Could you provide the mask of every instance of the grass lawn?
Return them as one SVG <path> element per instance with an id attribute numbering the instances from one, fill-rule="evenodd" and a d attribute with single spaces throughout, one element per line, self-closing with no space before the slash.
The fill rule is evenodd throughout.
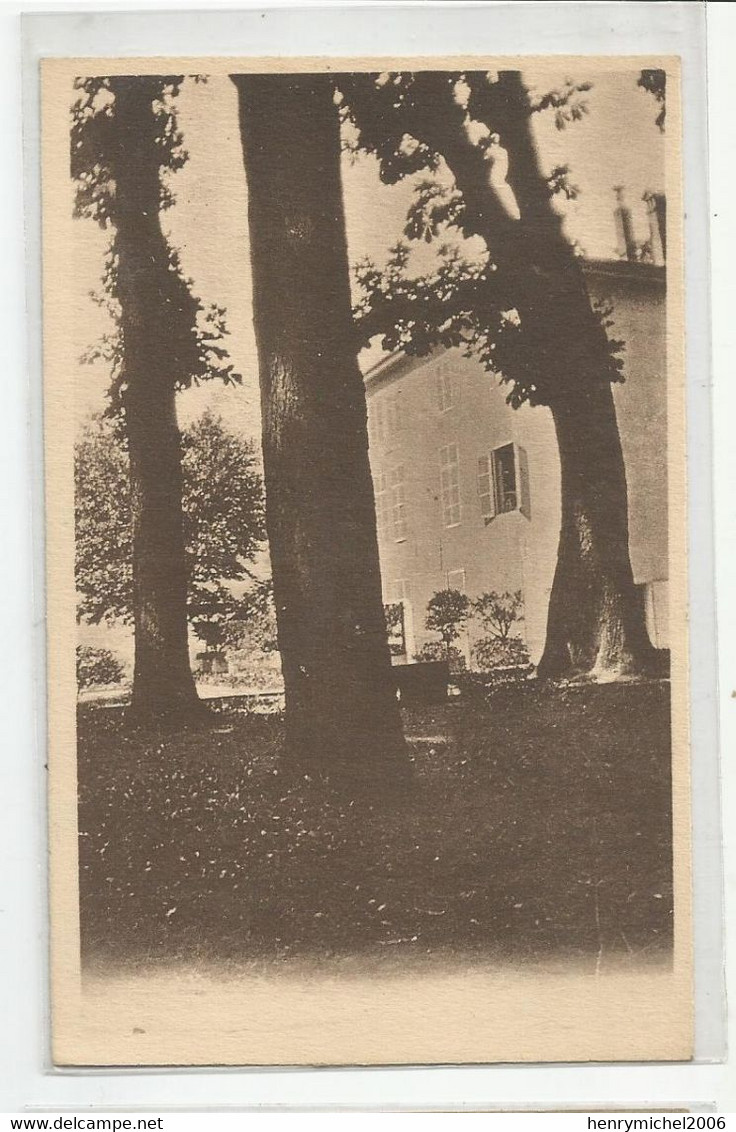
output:
<path id="1" fill-rule="evenodd" d="M 97 705 L 81 708 L 79 727 L 79 807 L 82 941 L 85 958 L 98 963 L 182 959 L 235 960 L 363 955 L 471 953 L 514 960 L 586 956 L 599 965 L 622 955 L 641 961 L 667 954 L 672 933 L 669 688 L 665 683 L 554 687 L 532 684 L 498 689 L 482 702 L 459 701 L 405 717 L 417 781 L 409 798 L 396 807 L 356 805 L 308 779 L 288 780 L 279 756 L 281 719 L 221 711 L 209 728 L 177 735 L 124 734 L 119 711 Z"/>

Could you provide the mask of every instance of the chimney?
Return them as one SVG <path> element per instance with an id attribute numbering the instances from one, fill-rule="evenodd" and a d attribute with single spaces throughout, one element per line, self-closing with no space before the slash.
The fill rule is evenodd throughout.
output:
<path id="1" fill-rule="evenodd" d="M 652 262 L 663 266 L 666 261 L 666 199 L 663 193 L 646 192 L 643 197 L 647 207 L 649 223 Z"/>
<path id="2" fill-rule="evenodd" d="M 637 247 L 634 235 L 631 212 L 625 201 L 625 191 L 623 185 L 614 186 L 617 202 L 617 206 L 614 212 L 615 221 L 618 240 L 617 245 L 617 252 L 620 257 L 634 262 L 637 258 Z"/>

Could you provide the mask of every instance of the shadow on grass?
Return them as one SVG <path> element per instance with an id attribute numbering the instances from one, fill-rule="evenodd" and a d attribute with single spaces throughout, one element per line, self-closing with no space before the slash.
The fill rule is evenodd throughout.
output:
<path id="1" fill-rule="evenodd" d="M 499 688 L 487 698 L 404 715 L 415 771 L 414 789 L 398 806 L 357 803 L 310 777 L 289 778 L 280 759 L 281 718 L 220 711 L 207 728 L 181 733 L 124 733 L 121 713 L 95 705 L 79 711 L 79 807 L 81 924 L 84 960 L 116 964 L 191 959 L 235 961 L 362 956 L 492 955 L 513 962 L 561 957 L 630 957 L 633 963 L 668 954 L 672 938 L 672 895 L 669 688 L 663 683 L 569 687 L 531 685 Z"/>

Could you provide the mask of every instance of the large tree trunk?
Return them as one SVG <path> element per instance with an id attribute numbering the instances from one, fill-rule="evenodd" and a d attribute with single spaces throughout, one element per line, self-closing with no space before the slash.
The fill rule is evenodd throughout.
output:
<path id="1" fill-rule="evenodd" d="M 326 75 L 280 76 L 232 76 L 239 92 L 241 130 L 247 176 L 255 322 L 261 386 L 266 512 L 280 650 L 285 681 L 287 750 L 298 766 L 316 767 L 349 780 L 395 781 L 405 776 L 408 765 L 392 673 L 382 601 L 373 489 L 369 463 L 365 392 L 356 357 L 341 184 L 339 124 L 332 79 Z"/>
<path id="2" fill-rule="evenodd" d="M 643 600 L 635 587 L 629 549 L 628 494 L 624 461 L 610 379 L 610 349 L 605 330 L 592 308 L 581 262 L 566 239 L 541 167 L 532 129 L 529 97 L 518 70 L 500 74 L 498 95 L 502 108 L 497 128 L 509 159 L 508 180 L 520 209 L 528 273 L 524 315 L 546 342 L 546 365 L 557 355 L 545 396 L 554 420 L 560 456 L 562 519 L 557 565 L 550 600 L 545 648 L 537 670 L 542 677 L 582 672 L 601 680 L 652 671 L 657 656 L 648 637 Z"/>
<path id="3" fill-rule="evenodd" d="M 123 344 L 123 403 L 130 461 L 133 532 L 133 604 L 135 643 L 135 664 L 131 716 L 137 723 L 164 720 L 178 725 L 203 712 L 191 672 L 188 652 L 187 583 L 183 528 L 180 436 L 175 413 L 175 391 L 182 351 L 172 320 L 172 307 L 182 314 L 190 297 L 171 271 L 169 252 L 160 224 L 159 152 L 155 141 L 157 128 L 152 103 L 159 93 L 160 81 L 141 78 L 117 78 L 110 81 L 115 98 L 116 143 L 114 157 L 117 288 Z"/>
<path id="4" fill-rule="evenodd" d="M 430 75 L 423 79 L 432 111 L 425 121 L 425 137 L 445 158 L 465 201 L 464 229 L 481 235 L 508 286 L 519 314 L 528 358 L 533 356 L 536 384 L 533 401 L 550 406 L 560 450 L 562 522 L 558 559 L 549 609 L 546 646 L 538 670 L 544 677 L 586 672 L 599 679 L 651 670 L 656 655 L 647 634 L 644 607 L 634 585 L 628 542 L 628 502 L 625 469 L 611 386 L 611 358 L 606 332 L 592 308 L 581 264 L 564 236 L 539 161 L 532 130 L 528 95 L 519 72 L 502 72 L 497 83 L 490 84 L 485 75 L 472 76 L 470 112 L 497 132 L 508 157 L 507 183 L 513 191 L 521 217 L 510 216 L 491 183 L 489 163 L 463 130 L 462 115 L 447 99 L 447 81 Z"/>
<path id="5" fill-rule="evenodd" d="M 552 401 L 551 408 L 557 436 L 561 468 L 562 521 L 556 571 L 550 599 L 545 648 L 537 670 L 541 677 L 554 677 L 584 672 L 602 681 L 651 669 L 655 658 L 645 625 L 643 603 L 634 584 L 628 548 L 628 518 L 626 481 L 610 384 L 599 383 L 572 398 Z"/>

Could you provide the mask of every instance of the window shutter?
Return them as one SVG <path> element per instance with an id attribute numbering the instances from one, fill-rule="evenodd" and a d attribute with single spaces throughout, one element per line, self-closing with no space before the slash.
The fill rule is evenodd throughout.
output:
<path id="1" fill-rule="evenodd" d="M 377 399 L 375 405 L 375 435 L 378 443 L 383 443 L 385 439 L 385 422 L 384 405 L 382 399 Z"/>
<path id="2" fill-rule="evenodd" d="M 453 443 L 440 449 L 440 479 L 443 522 L 446 527 L 459 525 L 461 521 L 461 503 L 459 473 L 459 455 L 457 443 Z"/>
<path id="3" fill-rule="evenodd" d="M 493 518 L 496 512 L 494 486 L 492 462 L 491 458 L 486 455 L 478 458 L 477 465 L 477 481 L 481 515 L 485 518 Z"/>
<path id="4" fill-rule="evenodd" d="M 384 494 L 385 484 L 385 476 L 381 473 L 374 475 L 374 493 L 376 517 L 376 523 L 377 533 L 379 537 L 383 534 L 385 523 L 385 498 Z"/>
<path id="5" fill-rule="evenodd" d="M 494 514 L 499 514 L 503 513 L 503 502 L 502 479 L 498 465 L 498 450 L 493 450 L 490 455 L 489 459 L 491 475 L 491 483 L 493 495 L 493 502 Z"/>
<path id="6" fill-rule="evenodd" d="M 391 430 L 394 437 L 400 432 L 402 424 L 401 417 L 401 410 L 400 395 L 394 392 L 391 403 Z"/>
<path id="7" fill-rule="evenodd" d="M 462 593 L 465 593 L 466 579 L 466 573 L 464 568 L 449 571 L 447 575 L 447 588 L 457 590 Z"/>
<path id="8" fill-rule="evenodd" d="M 404 465 L 394 468 L 391 474 L 391 512 L 394 538 L 398 541 L 405 540 L 407 533 L 404 478 Z"/>
<path id="9" fill-rule="evenodd" d="M 443 412 L 446 408 L 445 401 L 444 375 L 441 367 L 436 374 L 436 388 L 437 404 L 439 412 Z"/>
<path id="10" fill-rule="evenodd" d="M 517 448 L 518 470 L 519 509 L 524 516 L 529 520 L 531 519 L 531 508 L 529 475 L 528 458 L 526 450 L 518 445 Z"/>
<path id="11" fill-rule="evenodd" d="M 437 407 L 442 414 L 447 411 L 455 405 L 457 398 L 457 390 L 455 377 L 449 359 L 445 357 L 439 363 L 436 376 Z"/>

